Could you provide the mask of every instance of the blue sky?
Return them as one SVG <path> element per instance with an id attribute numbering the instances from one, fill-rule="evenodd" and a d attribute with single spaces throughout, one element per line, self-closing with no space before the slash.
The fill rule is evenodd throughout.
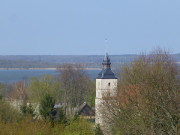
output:
<path id="1" fill-rule="evenodd" d="M 172 53 L 180 53 L 180 0 L 51 0 L 0 0 L 0 55 L 69 55 L 81 55 L 85 54 L 90 55 L 103 55 L 106 49 L 105 44 L 105 38 L 108 38 L 108 51 L 110 55 L 120 54 L 118 55 L 127 54 L 138 54 L 142 52 L 148 52 L 157 46 L 168 50 Z"/>

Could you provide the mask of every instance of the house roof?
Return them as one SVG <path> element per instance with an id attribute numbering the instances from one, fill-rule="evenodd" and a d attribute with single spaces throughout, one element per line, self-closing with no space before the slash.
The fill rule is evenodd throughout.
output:
<path id="1" fill-rule="evenodd" d="M 84 102 L 80 109 L 78 113 L 78 115 L 87 116 L 95 116 L 95 110 L 89 106 L 86 102 Z"/>

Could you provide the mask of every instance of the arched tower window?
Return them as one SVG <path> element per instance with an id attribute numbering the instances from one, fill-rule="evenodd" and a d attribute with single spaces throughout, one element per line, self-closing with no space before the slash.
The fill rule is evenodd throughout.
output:
<path id="1" fill-rule="evenodd" d="M 108 86 L 110 86 L 110 82 L 109 81 Z"/>

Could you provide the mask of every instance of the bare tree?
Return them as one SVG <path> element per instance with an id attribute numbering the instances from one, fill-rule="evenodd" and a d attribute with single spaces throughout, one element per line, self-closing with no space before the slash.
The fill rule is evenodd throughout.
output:
<path id="1" fill-rule="evenodd" d="M 22 100 L 27 100 L 28 97 L 27 92 L 27 86 L 25 82 L 26 81 L 20 81 L 22 82 L 17 82 L 13 83 L 13 91 L 10 92 L 9 96 L 11 99 Z"/>
<path id="2" fill-rule="evenodd" d="M 61 87 L 61 90 L 59 94 L 63 102 L 67 104 L 69 108 L 70 107 L 80 107 L 81 104 L 85 101 L 89 100 L 94 88 L 94 84 L 89 78 L 85 70 L 82 65 L 78 64 L 67 64 L 57 67 L 57 69 L 60 72 L 59 79 Z"/>

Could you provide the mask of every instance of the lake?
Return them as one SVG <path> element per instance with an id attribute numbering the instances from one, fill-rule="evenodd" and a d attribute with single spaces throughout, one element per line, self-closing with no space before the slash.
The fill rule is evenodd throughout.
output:
<path id="1" fill-rule="evenodd" d="M 9 84 L 15 82 L 25 80 L 27 80 L 32 77 L 36 77 L 38 78 L 43 75 L 48 74 L 56 76 L 60 73 L 55 70 L 30 70 L 22 69 L 24 70 L 20 69 L 22 70 L 0 70 L 0 82 L 7 83 Z M 86 70 L 88 74 L 88 75 L 92 80 L 96 78 L 98 73 L 101 71 L 99 70 Z"/>
<path id="2" fill-rule="evenodd" d="M 39 71 L 39 69 L 35 70 L 22 69 L 18 70 L 18 69 L 16 70 L 0 70 L 0 82 L 7 83 L 9 84 L 15 82 L 25 80 L 27 80 L 32 77 L 36 77 L 38 78 L 43 75 L 48 74 L 56 76 L 59 74 L 56 70 L 44 70 L 40 69 Z M 94 80 L 97 76 L 100 71 L 101 70 L 86 70 L 90 79 Z M 180 65 L 178 65 L 179 67 L 180 69 Z"/>

